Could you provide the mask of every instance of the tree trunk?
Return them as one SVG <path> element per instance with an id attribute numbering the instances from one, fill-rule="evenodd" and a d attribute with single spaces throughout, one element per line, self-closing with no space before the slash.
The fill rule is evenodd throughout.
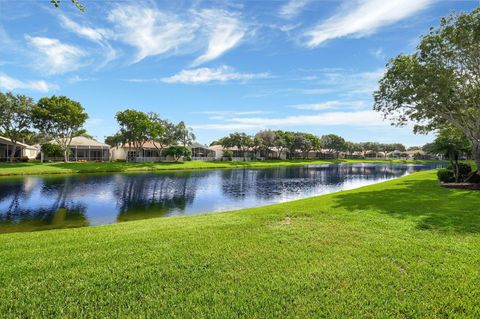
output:
<path id="1" fill-rule="evenodd" d="M 480 142 L 473 142 L 473 156 L 475 163 L 477 167 L 477 175 L 479 175 L 480 177 Z"/>
<path id="2" fill-rule="evenodd" d="M 17 149 L 17 146 L 15 142 L 12 147 L 12 152 L 10 156 L 10 162 L 13 163 L 15 158 L 15 154 Z"/>
<path id="3" fill-rule="evenodd" d="M 64 162 L 67 163 L 68 161 L 68 150 L 64 150 Z"/>

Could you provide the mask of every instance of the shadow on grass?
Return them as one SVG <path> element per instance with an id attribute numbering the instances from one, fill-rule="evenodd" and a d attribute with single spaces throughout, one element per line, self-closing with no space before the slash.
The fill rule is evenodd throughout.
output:
<path id="1" fill-rule="evenodd" d="M 396 218 L 418 220 L 417 228 L 424 230 L 432 230 L 462 233 L 480 233 L 480 193 L 476 191 L 452 190 L 445 189 L 439 186 L 436 180 L 406 180 L 391 188 L 383 190 L 376 190 L 345 194 L 337 196 L 333 207 L 346 209 L 351 211 L 371 209 Z"/>

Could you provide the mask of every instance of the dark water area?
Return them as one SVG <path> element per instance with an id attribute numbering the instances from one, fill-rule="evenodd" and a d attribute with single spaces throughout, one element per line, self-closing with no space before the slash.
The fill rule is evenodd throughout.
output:
<path id="1" fill-rule="evenodd" d="M 443 167 L 444 164 L 415 165 L 411 164 L 343 164 L 339 165 L 315 165 L 261 169 L 213 170 L 151 173 L 105 174 L 94 174 L 59 176 L 33 176 L 10 178 L 0 178 L 0 233 L 102 225 L 120 222 L 158 217 L 192 215 L 201 213 L 225 211 L 273 204 L 355 188 L 388 180 L 419 171 Z"/>

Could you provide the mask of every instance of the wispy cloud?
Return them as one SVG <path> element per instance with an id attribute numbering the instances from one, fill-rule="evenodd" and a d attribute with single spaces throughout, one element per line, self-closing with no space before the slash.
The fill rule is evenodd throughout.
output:
<path id="1" fill-rule="evenodd" d="M 25 38 L 29 43 L 37 52 L 36 60 L 35 62 L 37 67 L 49 74 L 56 74 L 63 73 L 75 70 L 81 67 L 81 58 L 87 55 L 83 50 L 75 46 L 63 43 L 56 39 L 45 37 L 31 37 L 27 35 Z"/>
<path id="2" fill-rule="evenodd" d="M 163 83 L 169 83 L 198 84 L 212 82 L 242 81 L 246 81 L 256 79 L 261 79 L 270 77 L 268 73 L 241 73 L 237 72 L 232 68 L 226 65 L 216 68 L 199 68 L 195 69 L 183 70 L 179 73 L 172 76 L 160 79 Z"/>
<path id="3" fill-rule="evenodd" d="M 299 14 L 304 8 L 306 6 L 312 1 L 310 0 L 289 0 L 286 4 L 282 5 L 279 10 L 279 14 L 282 18 L 289 19 L 293 18 Z"/>
<path id="4" fill-rule="evenodd" d="M 379 48 L 370 50 L 370 54 L 372 55 L 376 58 L 380 60 L 384 60 L 386 57 L 385 53 L 382 47 Z"/>
<path id="5" fill-rule="evenodd" d="M 113 37 L 113 33 L 111 30 L 103 28 L 95 28 L 87 26 L 83 26 L 63 15 L 60 15 L 59 18 L 63 27 L 81 37 L 96 43 L 102 47 L 104 51 L 104 62 L 101 64 L 104 65 L 116 58 L 117 54 L 116 50 L 110 45 L 107 39 Z"/>
<path id="6" fill-rule="evenodd" d="M 57 89 L 59 87 L 55 84 L 48 83 L 42 80 L 36 81 L 22 81 L 11 77 L 5 74 L 0 74 L 0 88 L 8 91 L 21 90 L 29 90 L 42 92 L 46 92 Z"/>
<path id="7" fill-rule="evenodd" d="M 108 18 L 115 26 L 118 37 L 118 39 L 136 48 L 137 52 L 133 62 L 138 62 L 149 56 L 154 56 L 178 51 L 179 47 L 193 41 L 198 26 L 195 21 L 185 21 L 180 19 L 177 15 L 165 13 L 155 8 L 151 8 L 133 5 L 123 5 L 115 8 L 109 13 Z"/>
<path id="8" fill-rule="evenodd" d="M 135 48 L 137 52 L 133 61 L 135 63 L 152 56 L 191 54 L 197 52 L 205 51 L 191 63 L 194 67 L 207 62 L 216 59 L 239 44 L 248 31 L 239 14 L 219 9 L 188 10 L 182 14 L 178 14 L 161 10 L 155 7 L 142 7 L 127 5 L 115 7 L 109 14 L 108 19 L 114 24 L 118 39 Z"/>
<path id="9" fill-rule="evenodd" d="M 226 111 L 211 111 L 197 112 L 193 112 L 193 114 L 198 114 L 217 115 L 234 115 L 239 116 L 246 115 L 250 115 L 267 114 L 272 112 L 262 111 L 230 111 L 224 110 Z"/>
<path id="10" fill-rule="evenodd" d="M 289 107 L 301 110 L 312 110 L 316 111 L 333 109 L 338 108 L 342 108 L 357 109 L 364 108 L 368 105 L 363 101 L 343 101 L 333 100 L 335 101 L 320 102 L 322 103 L 300 104 L 292 105 Z"/>
<path id="11" fill-rule="evenodd" d="M 379 28 L 399 21 L 413 15 L 431 4 L 434 0 L 357 0 L 354 5 L 343 7 L 341 11 L 313 28 L 313 29 L 306 32 L 307 40 L 306 45 L 309 47 L 315 47 L 323 43 L 328 40 L 348 36 L 359 38 L 376 32 Z"/>
<path id="12" fill-rule="evenodd" d="M 202 124 L 192 125 L 190 126 L 194 129 L 201 130 L 224 130 L 229 131 L 240 130 L 255 129 L 259 127 L 258 125 L 242 124 L 234 124 L 230 123 L 230 124 L 219 123 L 217 124 Z"/>
<path id="13" fill-rule="evenodd" d="M 236 46 L 242 39 L 245 35 L 246 31 L 238 16 L 222 10 L 202 10 L 198 14 L 202 21 L 203 21 L 208 32 L 208 47 L 205 53 L 197 58 L 192 65 L 196 66 L 215 59 Z"/>
<path id="14" fill-rule="evenodd" d="M 363 111 L 326 112 L 309 115 L 301 115 L 278 117 L 246 117 L 226 119 L 221 123 L 212 123 L 201 125 L 192 125 L 193 128 L 219 130 L 249 129 L 270 128 L 293 126 L 332 126 L 339 126 L 344 125 L 354 127 L 371 127 L 388 126 L 389 124 L 383 121 L 382 117 L 379 113 L 372 110 L 365 110 Z"/>

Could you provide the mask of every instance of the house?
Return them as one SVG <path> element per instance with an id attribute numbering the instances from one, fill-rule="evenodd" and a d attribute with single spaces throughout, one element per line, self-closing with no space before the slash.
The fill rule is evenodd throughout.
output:
<path id="1" fill-rule="evenodd" d="M 70 150 L 69 161 L 110 161 L 110 146 L 104 143 L 83 136 L 79 136 L 73 138 L 70 145 Z M 42 151 L 42 159 L 55 161 L 56 160 L 63 160 L 63 158 L 55 158 L 46 156 Z M 58 143 L 53 140 L 48 143 L 54 144 Z"/>
<path id="2" fill-rule="evenodd" d="M 32 146 L 22 143 L 17 142 L 17 145 L 15 153 L 15 159 L 20 159 L 23 157 L 30 159 L 35 159 L 38 153 L 38 149 L 36 147 Z M 14 145 L 11 140 L 5 137 L 0 136 L 0 161 L 9 161 L 11 155 L 13 151 Z"/>
<path id="3" fill-rule="evenodd" d="M 139 148 L 130 143 L 113 147 L 110 150 L 112 161 L 145 162 L 174 161 L 173 157 L 160 154 L 168 148 L 168 146 L 161 148 L 159 144 L 151 141 L 147 141 Z M 194 142 L 190 146 L 186 146 L 192 151 L 192 160 L 198 161 L 215 160 L 216 158 L 216 153 L 208 147 L 199 143 Z"/>
<path id="4" fill-rule="evenodd" d="M 216 152 L 208 147 L 199 143 L 194 142 L 193 144 L 188 147 L 191 149 L 192 153 L 192 160 L 197 160 L 201 161 L 210 160 L 215 160 L 216 158 Z"/>
<path id="5" fill-rule="evenodd" d="M 159 154 L 161 148 L 160 145 L 150 141 L 146 141 L 140 149 L 136 147 L 131 143 L 127 143 L 122 145 L 115 146 L 110 149 L 110 157 L 112 161 L 118 161 L 141 162 L 155 162 L 159 161 L 166 160 L 166 157 Z"/>

